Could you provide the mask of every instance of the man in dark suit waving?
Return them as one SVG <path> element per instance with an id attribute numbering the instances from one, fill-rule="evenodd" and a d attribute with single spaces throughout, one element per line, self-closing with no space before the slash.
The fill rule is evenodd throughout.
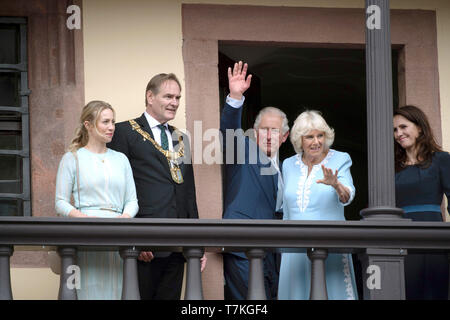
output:
<path id="1" fill-rule="evenodd" d="M 244 99 L 243 93 L 250 87 L 251 75 L 246 76 L 248 65 L 241 62 L 234 64 L 233 69 L 228 68 L 229 92 L 222 112 L 220 127 L 224 140 L 223 144 L 226 166 L 226 188 L 225 205 L 223 219 L 276 219 L 275 212 L 280 209 L 282 197 L 282 181 L 279 168 L 278 155 L 279 146 L 286 141 L 289 134 L 288 120 L 282 111 L 273 107 L 267 107 L 261 110 L 256 118 L 254 126 L 254 133 L 255 141 L 244 135 L 241 129 L 241 118 Z M 246 299 L 248 288 L 248 277 L 249 263 L 244 253 L 240 252 L 224 253 L 225 299 Z M 267 299 L 275 299 L 277 295 L 278 277 L 274 253 L 266 253 L 264 260 L 264 272 L 266 295 Z"/>
<path id="2" fill-rule="evenodd" d="M 193 170 L 190 159 L 189 142 L 187 136 L 166 123 L 175 118 L 181 96 L 181 86 L 175 74 L 158 74 L 149 81 L 145 94 L 146 110 L 140 117 L 133 120 L 117 123 L 114 136 L 108 147 L 123 153 L 128 157 L 133 171 L 139 205 L 139 211 L 135 217 L 140 218 L 198 218 Z M 141 299 L 170 300 L 180 300 L 185 258 L 181 253 L 163 253 L 141 252 L 138 260 L 138 276 Z M 202 257 L 202 270 L 205 266 L 206 258 Z"/>

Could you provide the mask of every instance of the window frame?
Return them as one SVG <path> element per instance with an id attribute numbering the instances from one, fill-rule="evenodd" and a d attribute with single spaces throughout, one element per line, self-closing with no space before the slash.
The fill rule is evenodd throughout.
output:
<path id="1" fill-rule="evenodd" d="M 20 32 L 19 59 L 18 64 L 0 64 L 0 72 L 13 73 L 20 73 L 20 86 L 19 97 L 20 107 L 4 106 L 0 106 L 0 111 L 15 112 L 21 114 L 21 132 L 22 148 L 15 150 L 6 150 L 0 149 L 0 155 L 14 155 L 22 158 L 22 172 L 21 176 L 22 182 L 22 193 L 0 193 L 0 198 L 7 200 L 22 200 L 22 205 L 19 201 L 17 216 L 31 216 L 31 188 L 30 165 L 30 140 L 29 133 L 30 129 L 29 124 L 29 99 L 30 91 L 28 85 L 27 41 L 27 19 L 20 17 L 0 17 L 0 24 L 18 24 Z"/>

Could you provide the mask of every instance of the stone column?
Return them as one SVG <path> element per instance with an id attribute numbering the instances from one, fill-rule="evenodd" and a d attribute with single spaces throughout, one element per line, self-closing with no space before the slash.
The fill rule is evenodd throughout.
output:
<path id="1" fill-rule="evenodd" d="M 395 184 L 393 130 L 393 106 L 391 52 L 389 0 L 366 0 L 366 55 L 367 117 L 368 135 L 369 207 L 360 212 L 364 219 L 394 219 L 400 219 L 403 211 L 395 207 Z"/>
<path id="2" fill-rule="evenodd" d="M 365 254 L 360 255 L 363 269 L 363 278 L 364 300 L 405 300 L 404 258 L 407 254 L 407 250 L 401 249 L 367 249 Z"/>
<path id="3" fill-rule="evenodd" d="M 395 174 L 393 128 L 393 107 L 390 20 L 389 0 L 366 0 L 366 48 L 367 116 L 368 135 L 369 207 L 360 212 L 364 220 L 402 220 L 403 210 L 395 207 Z M 390 287 L 383 289 L 383 295 L 376 291 L 365 290 L 365 299 L 375 299 L 391 296 L 404 299 L 405 292 L 403 254 L 398 250 L 377 250 L 377 256 L 380 261 L 385 261 L 386 270 L 396 269 L 397 278 L 387 283 Z M 369 253 L 376 249 L 367 249 L 367 255 L 361 258 L 366 261 L 366 269 L 362 268 L 364 274 L 375 258 Z M 389 290 L 395 290 L 388 294 Z"/>

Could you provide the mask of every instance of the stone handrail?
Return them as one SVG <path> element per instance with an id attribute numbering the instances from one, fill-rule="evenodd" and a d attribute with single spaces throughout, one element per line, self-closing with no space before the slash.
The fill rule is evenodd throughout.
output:
<path id="1" fill-rule="evenodd" d="M 326 299 L 325 271 L 323 267 L 323 261 L 328 253 L 344 252 L 361 254 L 364 271 L 369 265 L 381 264 L 384 272 L 395 272 L 402 275 L 395 280 L 381 278 L 381 290 L 365 290 L 365 299 L 404 299 L 403 258 L 409 252 L 450 252 L 450 224 L 439 222 L 414 222 L 406 220 L 322 221 L 237 220 L 202 219 L 105 219 L 14 217 L 0 217 L 0 299 L 12 299 L 9 270 L 9 260 L 15 246 L 56 246 L 62 259 L 62 270 L 73 264 L 76 250 L 106 248 L 110 250 L 119 250 L 124 261 L 124 278 L 123 299 L 138 299 L 136 264 L 137 255 L 140 249 L 146 248 L 156 251 L 174 251 L 183 252 L 187 260 L 187 283 L 185 299 L 203 299 L 199 259 L 205 251 L 245 251 L 250 261 L 249 290 L 249 299 L 265 299 L 262 262 L 265 251 L 306 252 L 312 261 L 311 299 Z M 68 275 L 61 271 L 60 299 L 76 299 L 75 289 L 69 292 L 65 285 Z"/>

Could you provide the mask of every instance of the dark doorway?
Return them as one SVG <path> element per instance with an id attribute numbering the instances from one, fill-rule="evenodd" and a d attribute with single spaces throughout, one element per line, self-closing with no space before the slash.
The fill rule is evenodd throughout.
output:
<path id="1" fill-rule="evenodd" d="M 352 49 L 332 48 L 309 48 L 290 46 L 270 46 L 258 44 L 242 44 L 219 42 L 219 78 L 221 101 L 221 107 L 225 97 L 228 93 L 227 68 L 240 60 L 249 63 L 249 71 L 253 76 L 251 88 L 245 95 L 246 99 L 242 122 L 245 130 L 251 127 L 259 110 L 266 106 L 276 106 L 285 112 L 289 120 L 289 126 L 292 127 L 294 121 L 300 113 L 308 109 L 321 111 L 326 121 L 335 131 L 335 140 L 331 148 L 349 153 L 353 162 L 351 171 L 356 191 L 355 200 L 345 208 L 345 216 L 347 220 L 360 220 L 359 212 L 368 206 L 367 120 L 366 105 L 365 49 L 361 48 Z M 393 92 L 393 105 L 398 106 L 398 50 L 392 50 Z M 358 295 L 361 300 L 363 296 L 363 287 L 361 263 L 355 253 L 353 259 Z M 280 161 L 296 154 L 289 140 L 280 149 Z"/>
<path id="2" fill-rule="evenodd" d="M 228 89 L 226 69 L 236 61 L 241 60 L 249 64 L 249 71 L 253 76 L 251 88 L 245 95 L 246 99 L 242 122 L 245 130 L 252 127 L 256 115 L 264 106 L 274 106 L 283 110 L 288 117 L 290 128 L 298 115 L 307 109 L 321 111 L 328 124 L 335 130 L 335 140 L 331 148 L 349 153 L 353 162 L 351 170 L 356 190 L 356 196 L 353 202 L 345 208 L 346 220 L 360 220 L 359 212 L 368 206 L 367 139 L 365 59 L 365 49 L 310 48 L 276 45 L 242 44 L 219 42 L 219 79 L 222 105 Z M 394 106 L 398 105 L 397 74 L 397 51 L 393 50 L 392 64 L 393 68 Z M 295 154 L 292 144 L 288 141 L 280 148 L 280 161 Z"/>

